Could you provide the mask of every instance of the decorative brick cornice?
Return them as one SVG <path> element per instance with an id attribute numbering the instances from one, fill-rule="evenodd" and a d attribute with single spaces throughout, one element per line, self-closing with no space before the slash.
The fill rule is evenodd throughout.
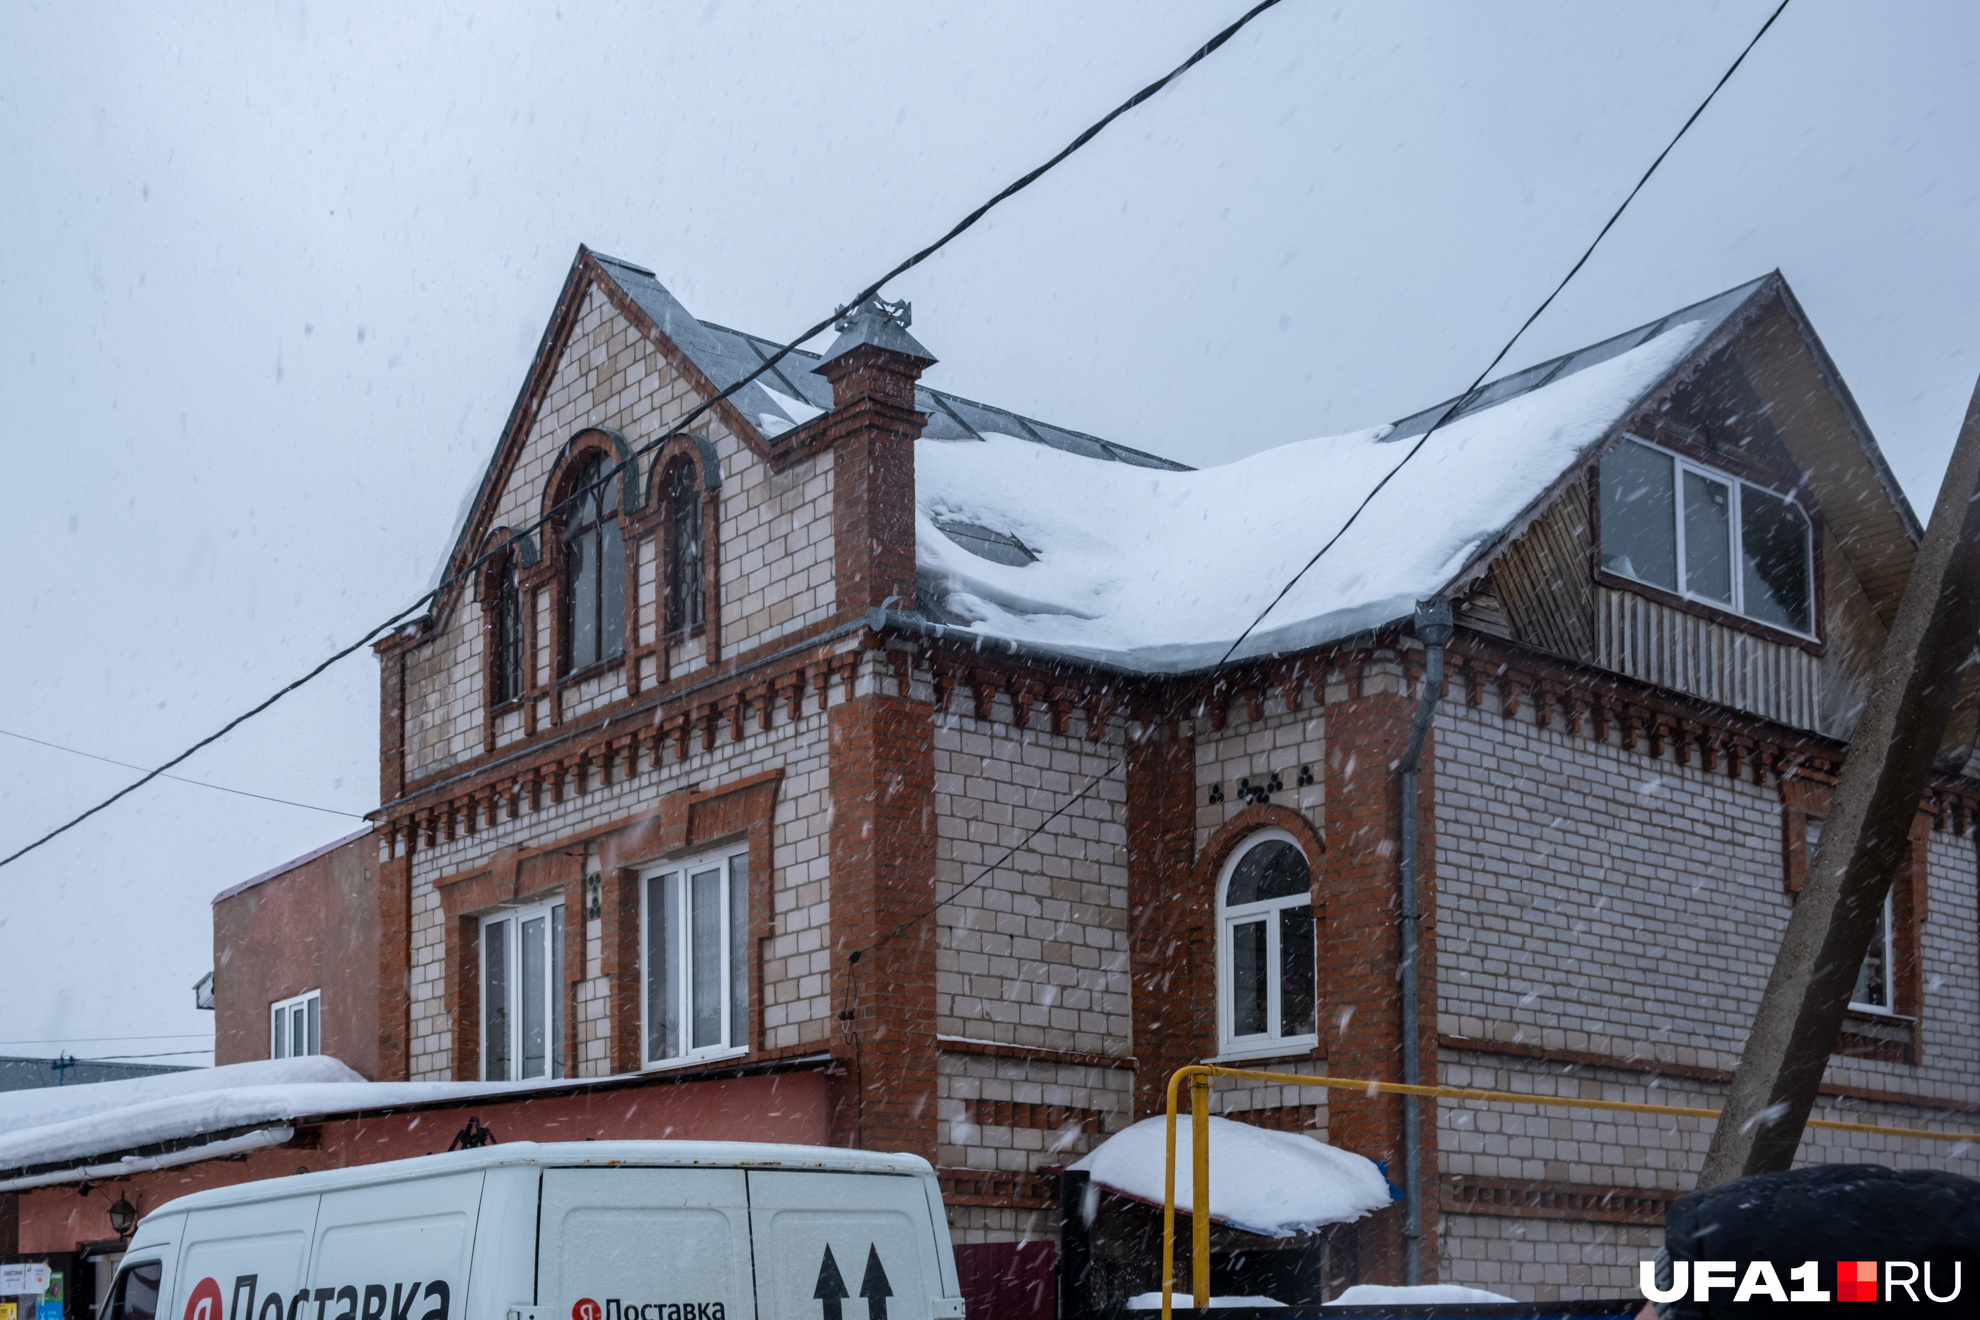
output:
<path id="1" fill-rule="evenodd" d="M 1440 1208 L 1444 1214 L 1466 1214 L 1499 1217 L 1554 1219 L 1663 1227 L 1670 1205 L 1684 1193 L 1676 1191 L 1474 1177 L 1466 1175 L 1442 1174 L 1438 1176 Z"/>
<path id="2" fill-rule="evenodd" d="M 938 1051 L 944 1054 L 969 1055 L 1050 1062 L 1078 1066 L 1133 1070 L 1138 1065 L 1134 1055 L 1112 1055 L 1071 1051 L 944 1036 L 937 1036 Z"/>

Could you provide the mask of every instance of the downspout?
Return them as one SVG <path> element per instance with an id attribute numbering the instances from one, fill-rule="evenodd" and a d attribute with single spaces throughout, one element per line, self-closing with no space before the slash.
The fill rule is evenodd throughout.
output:
<path id="1" fill-rule="evenodd" d="M 1418 971 L 1418 830 L 1420 762 L 1431 721 L 1444 686 L 1444 649 L 1454 631 L 1449 603 L 1441 595 L 1417 603 L 1412 630 L 1425 648 L 1425 666 L 1418 704 L 1401 769 L 1401 994 L 1403 1082 L 1410 1085 L 1421 1085 Z M 1413 1286 L 1422 1282 L 1423 1178 L 1419 1096 L 1405 1095 L 1404 1107 L 1405 1284 Z"/>

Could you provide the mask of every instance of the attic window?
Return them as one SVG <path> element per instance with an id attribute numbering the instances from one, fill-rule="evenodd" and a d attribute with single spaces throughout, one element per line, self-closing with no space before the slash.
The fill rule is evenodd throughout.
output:
<path id="1" fill-rule="evenodd" d="M 1633 439 L 1626 439 L 1601 461 L 1601 567 L 1616 575 L 1803 636 L 1815 635 L 1811 523 L 1795 501 Z"/>
<path id="2" fill-rule="evenodd" d="M 999 564 L 1022 567 L 1036 561 L 1037 555 L 1013 535 L 970 522 L 942 518 L 935 524 L 949 539 L 973 554 Z"/>

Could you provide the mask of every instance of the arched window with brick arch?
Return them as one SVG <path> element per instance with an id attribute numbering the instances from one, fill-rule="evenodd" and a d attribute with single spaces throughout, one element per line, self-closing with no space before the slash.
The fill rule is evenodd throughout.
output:
<path id="1" fill-rule="evenodd" d="M 523 555 L 521 546 L 513 542 L 500 553 L 495 562 L 492 587 L 493 603 L 491 698 L 494 704 L 503 705 L 521 698 L 526 687 L 523 600 L 520 579 Z"/>
<path id="2" fill-rule="evenodd" d="M 625 557 L 620 516 L 622 479 L 605 453 L 596 453 L 579 463 L 567 480 L 556 514 L 561 519 L 564 553 L 564 659 L 566 672 L 577 672 L 623 655 L 625 643 Z"/>
<path id="3" fill-rule="evenodd" d="M 666 633 L 671 637 L 684 637 L 701 631 L 705 623 L 705 545 L 701 479 L 692 460 L 682 456 L 669 463 L 660 481 L 665 521 L 664 588 Z"/>
<path id="4" fill-rule="evenodd" d="M 1298 839 L 1284 830 L 1267 828 L 1250 835 L 1227 857 L 1218 880 L 1217 905 L 1219 1045 L 1222 1054 L 1282 1053 L 1309 1048 L 1317 1043 L 1317 982 L 1312 866 Z"/>

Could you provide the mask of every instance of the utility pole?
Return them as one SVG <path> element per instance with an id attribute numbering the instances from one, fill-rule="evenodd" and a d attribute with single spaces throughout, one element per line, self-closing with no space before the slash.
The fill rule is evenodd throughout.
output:
<path id="1" fill-rule="evenodd" d="M 1980 388 L 1975 389 L 1892 629 L 1881 652 L 1871 693 L 1850 745 L 1817 851 L 1789 922 L 1699 1179 L 1701 1190 L 1741 1176 L 1790 1168 L 1840 1028 L 1879 913 L 1903 853 L 1961 682 L 1980 636 Z"/>

